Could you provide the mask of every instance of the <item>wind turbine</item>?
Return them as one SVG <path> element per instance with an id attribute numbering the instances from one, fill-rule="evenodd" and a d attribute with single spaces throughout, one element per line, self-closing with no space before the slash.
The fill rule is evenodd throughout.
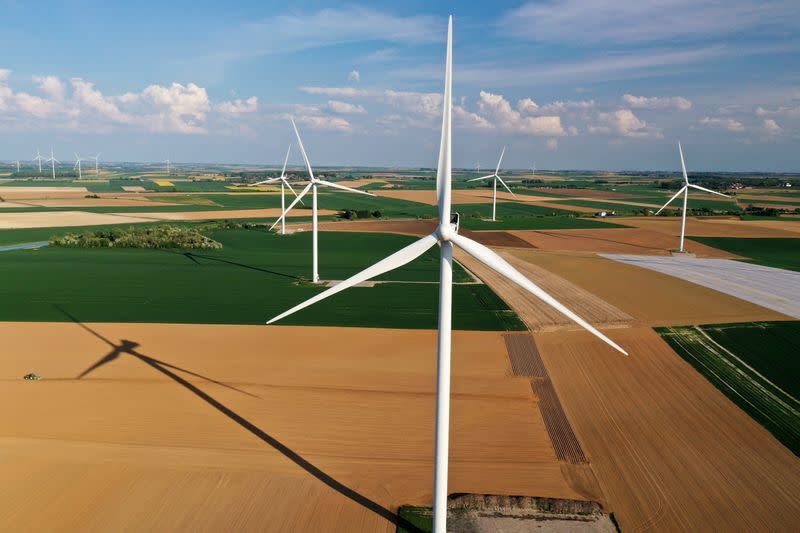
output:
<path id="1" fill-rule="evenodd" d="M 77 168 L 79 173 L 79 180 L 82 179 L 82 175 L 81 158 L 77 155 L 79 154 L 75 153 L 76 161 L 76 162 L 73 168 Z"/>
<path id="2" fill-rule="evenodd" d="M 682 215 L 681 225 L 680 244 L 679 252 L 684 252 L 684 244 L 686 217 L 688 194 L 688 189 L 692 188 L 729 198 L 730 196 L 693 184 L 689 182 L 680 141 L 678 143 L 679 151 L 684 182 L 683 187 L 660 208 L 655 214 L 657 215 L 682 193 L 684 193 Z"/>
<path id="3" fill-rule="evenodd" d="M 53 179 L 55 179 L 55 163 L 59 163 L 61 162 L 56 159 L 55 159 L 52 146 L 51 147 L 51 154 L 50 158 L 46 159 L 46 162 L 51 162 L 52 176 Z"/>
<path id="4" fill-rule="evenodd" d="M 263 181 L 251 184 L 248 186 L 256 186 L 269 183 L 272 183 L 279 180 L 281 184 L 281 213 L 284 213 L 285 209 L 285 187 L 288 187 L 291 192 L 297 197 L 297 194 L 285 177 L 285 173 L 291 146 L 289 145 L 282 170 L 281 175 L 275 178 L 271 178 Z M 281 225 L 280 235 L 286 235 L 285 226 L 285 217 L 280 217 Z"/>
<path id="5" fill-rule="evenodd" d="M 536 167 L 535 162 L 534 160 L 531 170 L 532 168 L 532 180 L 535 179 L 535 169 Z"/>
<path id="6" fill-rule="evenodd" d="M 21 161 L 17 160 L 12 162 L 15 164 L 16 164 L 17 170 L 16 170 L 18 174 L 20 171 L 20 162 Z"/>
<path id="7" fill-rule="evenodd" d="M 400 267 L 419 257 L 436 244 L 440 245 L 440 263 L 438 347 L 435 450 L 434 500 L 434 532 L 445 533 L 446 528 L 449 430 L 451 341 L 452 277 L 453 245 L 460 247 L 464 251 L 533 294 L 617 350 L 627 355 L 625 351 L 612 341 L 525 277 L 492 250 L 479 243 L 458 234 L 458 217 L 451 214 L 451 139 L 452 87 L 452 15 L 449 20 L 448 29 L 441 140 L 437 174 L 437 192 L 439 223 L 435 231 L 346 280 L 326 290 L 270 320 L 267 324 L 273 323 L 287 316 L 357 284 Z"/>
<path id="8" fill-rule="evenodd" d="M 312 265 L 312 283 L 319 283 L 318 266 L 318 240 L 317 189 L 321 185 L 356 193 L 374 196 L 372 193 L 351 188 L 335 183 L 320 179 L 315 177 L 297 128 L 293 118 L 290 119 L 302 154 L 309 177 L 309 182 L 289 206 L 273 224 L 270 228 L 271 231 L 280 221 L 284 220 L 286 215 L 302 198 L 306 194 L 311 190 L 312 192 Z"/>
<path id="9" fill-rule="evenodd" d="M 95 161 L 95 174 L 98 175 L 99 175 L 99 159 L 100 153 L 99 153 L 95 156 L 90 157 L 90 159 L 94 159 Z"/>
<path id="10" fill-rule="evenodd" d="M 514 197 L 514 194 L 506 184 L 499 176 L 499 171 L 505 151 L 505 147 L 504 146 L 494 174 L 471 179 L 467 181 L 474 181 L 481 180 L 489 178 L 493 178 L 493 197 L 492 220 L 493 222 L 496 221 L 496 200 L 497 184 L 498 180 Z"/>
<path id="11" fill-rule="evenodd" d="M 42 169 L 42 163 L 43 157 L 40 153 L 38 146 L 37 148 L 37 154 L 33 161 L 38 161 L 38 166 L 39 172 L 41 175 Z"/>
<path id="12" fill-rule="evenodd" d="M 167 175 L 171 175 L 171 172 L 170 161 L 168 158 L 165 162 L 167 166 Z"/>

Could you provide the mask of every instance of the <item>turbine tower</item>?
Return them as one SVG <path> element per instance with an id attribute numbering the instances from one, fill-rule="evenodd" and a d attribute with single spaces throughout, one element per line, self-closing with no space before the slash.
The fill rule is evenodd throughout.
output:
<path id="1" fill-rule="evenodd" d="M 17 160 L 12 162 L 15 164 L 16 164 L 17 169 L 16 172 L 19 173 L 20 171 L 20 162 L 21 161 Z"/>
<path id="2" fill-rule="evenodd" d="M 33 161 L 38 161 L 38 168 L 40 175 L 42 171 L 42 161 L 44 158 L 40 153 L 38 146 L 37 148 L 37 154 Z"/>
<path id="3" fill-rule="evenodd" d="M 494 174 L 471 179 L 467 181 L 475 181 L 489 178 L 493 178 L 493 195 L 492 218 L 492 222 L 496 221 L 496 199 L 497 185 L 498 181 L 514 196 L 514 194 L 506 184 L 499 176 L 499 171 L 505 151 L 505 147 L 504 146 Z"/>
<path id="4" fill-rule="evenodd" d="M 617 350 L 627 355 L 624 350 L 521 274 L 495 252 L 485 246 L 458 234 L 458 219 L 451 214 L 451 124 L 452 102 L 452 15 L 449 20 L 448 29 L 441 140 L 437 174 L 437 192 L 439 223 L 437 228 L 433 233 L 418 240 L 359 273 L 266 322 L 271 324 L 293 313 L 357 284 L 400 267 L 414 260 L 436 245 L 440 245 L 440 264 L 438 346 L 435 441 L 434 509 L 434 532 L 445 533 L 446 525 L 447 498 L 451 359 L 452 266 L 454 245 L 527 290 Z"/>
<path id="5" fill-rule="evenodd" d="M 50 158 L 47 159 L 46 162 L 51 162 L 52 177 L 54 181 L 55 179 L 55 163 L 59 163 L 61 162 L 56 159 L 55 159 L 52 146 L 51 147 L 51 154 Z"/>
<path id="6" fill-rule="evenodd" d="M 95 174 L 98 175 L 99 175 L 99 161 L 100 153 L 99 153 L 95 156 L 90 157 L 90 159 L 94 159 L 95 161 Z"/>
<path id="7" fill-rule="evenodd" d="M 374 196 L 372 193 L 351 188 L 335 183 L 319 179 L 315 177 L 308 157 L 293 118 L 292 117 L 291 121 L 306 168 L 309 175 L 309 182 L 289 206 L 273 224 L 270 228 L 270 230 L 274 228 L 299 201 L 301 201 L 303 196 L 312 190 L 312 283 L 319 283 L 318 266 L 318 214 L 317 190 L 320 185 L 340 189 L 350 192 Z"/>
<path id="8" fill-rule="evenodd" d="M 170 161 L 168 158 L 165 162 L 167 166 L 167 175 L 171 175 L 171 172 Z"/>
<path id="9" fill-rule="evenodd" d="M 282 170 L 281 175 L 276 178 L 272 178 L 249 185 L 250 186 L 256 186 L 269 183 L 272 183 L 279 180 L 281 184 L 281 213 L 284 213 L 285 209 L 285 187 L 288 187 L 291 192 L 297 197 L 297 194 L 285 177 L 285 173 L 291 146 L 289 145 Z M 281 226 L 280 235 L 286 235 L 285 224 L 285 217 L 281 217 Z"/>
<path id="10" fill-rule="evenodd" d="M 681 225 L 680 242 L 679 252 L 684 252 L 684 245 L 686 218 L 688 195 L 688 189 L 692 188 L 729 198 L 730 196 L 693 184 L 689 182 L 680 141 L 678 143 L 679 151 L 684 182 L 683 187 L 660 208 L 656 213 L 657 215 L 682 193 L 684 193 Z"/>
<path id="11" fill-rule="evenodd" d="M 77 168 L 79 175 L 79 180 L 83 179 L 82 178 L 82 172 L 81 159 L 78 155 L 77 153 L 74 153 L 76 160 L 76 162 L 73 168 L 73 169 Z"/>
<path id="12" fill-rule="evenodd" d="M 536 166 L 535 161 L 534 161 L 531 168 L 532 172 L 532 180 L 536 179 L 535 178 L 535 172 Z"/>

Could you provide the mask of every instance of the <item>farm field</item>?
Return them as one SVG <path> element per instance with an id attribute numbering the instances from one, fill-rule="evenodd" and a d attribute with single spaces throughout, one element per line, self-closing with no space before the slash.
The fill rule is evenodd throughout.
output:
<path id="1" fill-rule="evenodd" d="M 695 237 L 694 240 L 710 246 L 730 252 L 743 257 L 749 262 L 770 267 L 800 271 L 800 240 L 785 238 L 763 238 L 757 239 L 714 237 Z"/>
<path id="2" fill-rule="evenodd" d="M 661 531 L 785 531 L 793 529 L 800 506 L 794 495 L 800 490 L 800 460 L 685 362 L 649 327 L 614 329 L 612 337 L 632 354 L 625 359 L 583 331 L 534 332 L 536 341 L 568 417 L 589 458 L 608 503 L 624 531 L 656 530 Z"/>
<path id="3" fill-rule="evenodd" d="M 694 217 L 688 216 L 686 226 L 686 236 L 691 237 L 721 237 L 766 238 L 777 237 L 794 238 L 800 236 L 800 229 L 795 222 L 787 220 L 740 220 L 736 217 Z M 626 217 L 624 220 L 626 225 L 660 232 L 675 236 L 676 240 L 680 234 L 681 217 Z"/>
<path id="4" fill-rule="evenodd" d="M 0 310 L 0 320 L 41 321 L 69 321 L 64 310 L 84 321 L 187 323 L 263 324 L 268 319 L 323 289 L 301 282 L 301 276 L 310 277 L 311 234 L 303 233 L 283 237 L 253 230 L 225 230 L 208 234 L 225 245 L 223 249 L 181 253 L 162 250 L 124 249 L 47 248 L 5 252 L 0 263 L 0 277 L 7 281 L 0 288 L 0 297 L 5 303 Z M 414 263 L 384 276 L 380 280 L 427 283 L 380 283 L 373 287 L 352 289 L 286 319 L 286 324 L 377 327 L 436 328 L 437 283 L 438 263 L 434 249 Z M 334 233 L 320 235 L 320 274 L 327 280 L 343 279 L 411 242 L 411 238 L 397 235 Z M 487 286 L 476 282 L 458 267 L 454 279 L 461 284 L 454 286 L 454 327 L 460 329 L 487 330 L 521 329 L 521 322 Z M 196 305 L 201 294 L 203 305 Z"/>
<path id="5" fill-rule="evenodd" d="M 653 270 L 704 286 L 762 306 L 795 318 L 800 318 L 800 272 L 796 272 L 740 262 L 726 259 L 707 259 L 676 257 L 654 257 L 607 254 L 608 258 L 639 267 Z"/>
<path id="6" fill-rule="evenodd" d="M 54 523 L 73 530 L 173 529 L 220 530 L 234 524 L 244 530 L 393 531 L 397 506 L 426 504 L 431 496 L 435 378 L 435 331 L 381 329 L 142 324 L 8 323 L 0 324 L 2 402 L 26 407 L 0 412 L 0 511 L 9 530 L 48 530 Z M 569 483 L 554 454 L 527 379 L 508 376 L 506 348 L 501 334 L 489 332 L 454 332 L 454 352 L 450 487 L 453 492 L 504 494 L 535 494 L 547 497 L 584 499 Z M 44 376 L 40 382 L 27 382 L 18 378 L 31 370 Z M 78 380 L 76 377 L 107 355 L 106 362 Z"/>
<path id="7" fill-rule="evenodd" d="M 800 322 L 761 322 L 755 323 L 726 324 L 656 328 L 658 332 L 673 349 L 733 402 L 769 431 L 796 455 L 800 457 L 800 387 L 796 378 L 800 375 L 800 361 L 796 356 L 800 351 Z"/>

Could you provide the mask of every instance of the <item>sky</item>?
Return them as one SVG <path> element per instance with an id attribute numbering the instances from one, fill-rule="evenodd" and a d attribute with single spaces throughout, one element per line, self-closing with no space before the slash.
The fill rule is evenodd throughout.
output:
<path id="1" fill-rule="evenodd" d="M 31 160 L 38 148 L 64 161 L 101 152 L 102 160 L 276 164 L 294 138 L 288 117 L 296 119 L 312 163 L 319 165 L 434 167 L 438 153 L 447 15 L 454 15 L 454 89 L 453 160 L 456 167 L 492 168 L 505 145 L 505 168 L 510 168 L 625 170 L 677 170 L 677 140 L 682 141 L 688 168 L 697 171 L 800 171 L 800 2 L 794 0 L 555 0 L 524 2 L 385 2 L 355 3 L 242 1 L 32 2 L 0 0 L 0 160 Z M 296 148 L 289 161 L 300 163 Z"/>

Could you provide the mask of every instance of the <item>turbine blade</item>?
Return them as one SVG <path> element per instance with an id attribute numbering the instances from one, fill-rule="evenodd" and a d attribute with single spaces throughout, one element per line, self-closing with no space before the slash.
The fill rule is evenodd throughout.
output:
<path id="1" fill-rule="evenodd" d="M 269 229 L 272 230 L 286 215 L 301 199 L 311 188 L 314 183 L 310 182 L 286 209 L 281 215 L 273 224 Z"/>
<path id="2" fill-rule="evenodd" d="M 291 143 L 287 149 L 287 151 L 280 178 L 281 176 L 282 180 L 285 176 L 285 172 L 291 147 Z"/>
<path id="3" fill-rule="evenodd" d="M 731 198 L 731 196 L 715 191 L 690 183 L 688 186 L 696 189 L 704 191 L 710 193 L 722 196 L 727 198 Z"/>
<path id="4" fill-rule="evenodd" d="M 474 178 L 467 180 L 467 182 L 476 181 L 480 180 L 494 177 L 494 175 L 485 175 L 487 176 L 483 176 L 475 178 Z"/>
<path id="5" fill-rule="evenodd" d="M 437 200 L 440 223 L 450 223 L 451 195 L 451 123 L 452 101 L 452 16 L 449 17 L 448 29 L 443 106 L 442 128 L 437 171 Z"/>
<path id="6" fill-rule="evenodd" d="M 256 186 L 264 184 L 271 183 L 278 181 L 282 179 L 281 177 L 276 177 L 274 178 L 270 178 L 266 180 L 247 185 L 250 186 Z"/>
<path id="7" fill-rule="evenodd" d="M 283 182 L 296 197 L 299 195 L 295 192 L 289 181 L 284 178 L 282 180 Z M 303 201 L 301 200 L 300 199 L 300 203 L 304 205 L 305 205 Z"/>
<path id="8" fill-rule="evenodd" d="M 285 317 L 357 284 L 400 267 L 419 257 L 438 242 L 437 237 L 431 234 L 416 241 L 410 245 L 396 252 L 355 275 L 333 286 L 300 304 L 269 320 L 267 324 L 273 323 Z"/>
<path id="9" fill-rule="evenodd" d="M 461 235 L 455 234 L 451 239 L 453 243 L 460 247 L 469 254 L 497 272 L 514 282 L 566 316 L 591 333 L 612 347 L 627 356 L 627 352 L 580 317 L 555 299 L 523 275 L 496 253 L 487 247 Z"/>
<path id="10" fill-rule="evenodd" d="M 688 177 L 685 165 L 682 149 L 680 141 L 678 144 L 681 162 L 682 171 L 684 179 L 686 184 L 688 184 Z"/>
<path id="11" fill-rule="evenodd" d="M 309 179 L 312 181 L 314 180 L 313 171 L 312 171 L 310 162 L 308 158 L 301 139 L 297 128 L 293 118 L 290 118 L 301 152 L 303 158 L 306 166 L 307 171 L 309 175 Z"/>
<path id="12" fill-rule="evenodd" d="M 498 162 L 495 173 L 495 175 L 499 174 L 500 167 L 501 165 L 505 150 L 505 145 L 502 150 L 501 155 Z"/>
<path id="13" fill-rule="evenodd" d="M 516 196 L 502 179 L 497 174 L 496 178 L 505 188 L 508 192 L 512 194 L 512 196 Z"/>
<path id="14" fill-rule="evenodd" d="M 375 196 L 374 194 L 367 191 L 364 191 L 348 187 L 333 182 L 325 181 L 327 180 L 316 179 L 316 182 L 319 184 L 335 188 L 347 191 L 371 196 Z"/>
<path id="15" fill-rule="evenodd" d="M 656 216 L 676 198 L 686 190 L 686 186 L 684 186 L 661 207 L 655 214 Z"/>

